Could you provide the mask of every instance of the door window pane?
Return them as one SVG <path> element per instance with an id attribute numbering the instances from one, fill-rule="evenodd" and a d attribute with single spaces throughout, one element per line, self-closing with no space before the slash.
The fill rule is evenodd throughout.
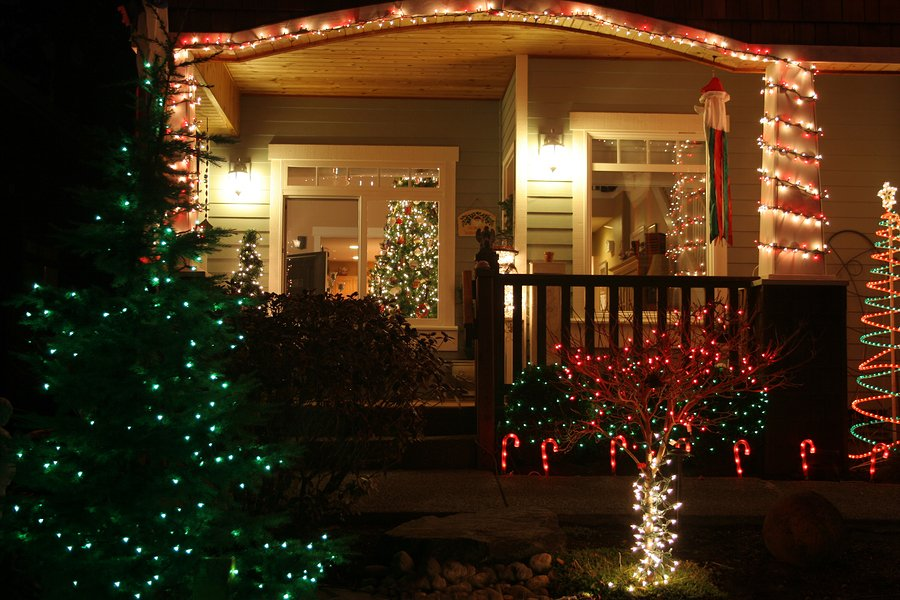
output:
<path id="1" fill-rule="evenodd" d="M 618 144 L 617 140 L 611 139 L 594 139 L 592 145 L 592 161 L 599 163 L 618 163 L 618 158 L 617 154 L 618 150 Z"/>
<path id="2" fill-rule="evenodd" d="M 620 159 L 620 163 L 639 164 L 646 164 L 647 160 L 647 142 L 644 140 L 619 140 L 621 154 Z"/>
<path id="3" fill-rule="evenodd" d="M 308 291 L 350 294 L 359 290 L 359 253 L 358 202 L 352 199 L 289 198 L 286 203 L 285 220 L 285 237 L 287 241 L 285 270 L 286 278 L 284 289 L 289 292 Z"/>

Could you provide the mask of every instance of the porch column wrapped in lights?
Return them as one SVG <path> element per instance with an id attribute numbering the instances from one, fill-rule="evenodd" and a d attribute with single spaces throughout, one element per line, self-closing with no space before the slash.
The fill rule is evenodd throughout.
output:
<path id="1" fill-rule="evenodd" d="M 767 66 L 762 89 L 765 114 L 761 120 L 763 131 L 757 142 L 762 150 L 760 217 L 759 260 L 759 275 L 764 278 L 776 275 L 824 276 L 826 272 L 823 258 L 827 251 L 824 236 L 825 219 L 821 202 L 828 197 L 820 185 L 818 141 L 823 132 L 816 125 L 815 105 L 817 96 L 814 90 L 813 71 L 791 63 L 773 62 Z"/>

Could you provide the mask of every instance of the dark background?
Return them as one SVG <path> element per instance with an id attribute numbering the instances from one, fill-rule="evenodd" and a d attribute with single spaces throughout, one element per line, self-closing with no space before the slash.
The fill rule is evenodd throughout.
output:
<path id="1" fill-rule="evenodd" d="M 33 385 L 28 371 L 16 356 L 24 348 L 24 336 L 17 326 L 19 311 L 9 303 L 37 282 L 78 287 L 99 281 L 92 267 L 63 245 L 68 229 L 87 219 L 89 211 L 76 192 L 104 179 L 103 149 L 131 130 L 133 119 L 133 97 L 136 63 L 130 44 L 130 32 L 117 9 L 123 2 L 36 3 L 23 0 L 8 0 L 0 3 L 0 80 L 3 115 L 3 149 L 0 168 L 3 213 L 2 238 L 3 269 L 0 273 L 0 340 L 3 352 L 0 393 L 20 409 L 33 403 Z"/>

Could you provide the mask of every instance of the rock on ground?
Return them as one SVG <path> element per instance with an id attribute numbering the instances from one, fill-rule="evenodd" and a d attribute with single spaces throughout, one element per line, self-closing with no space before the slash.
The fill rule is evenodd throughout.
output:
<path id="1" fill-rule="evenodd" d="M 479 563 L 489 560 L 499 562 L 526 561 L 535 554 L 546 553 L 557 554 L 565 545 L 565 536 L 559 525 L 556 514 L 549 510 L 538 508 L 506 508 L 485 510 L 473 513 L 461 513 L 444 517 L 427 516 L 402 524 L 387 532 L 398 548 L 402 548 L 414 555 L 456 559 L 464 562 Z"/>

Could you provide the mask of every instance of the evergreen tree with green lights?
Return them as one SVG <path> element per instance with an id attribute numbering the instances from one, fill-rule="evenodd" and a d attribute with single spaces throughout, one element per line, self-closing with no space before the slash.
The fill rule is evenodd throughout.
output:
<path id="1" fill-rule="evenodd" d="M 257 416 L 248 395 L 253 384 L 225 376 L 226 359 L 242 338 L 231 320 L 246 299 L 230 295 L 212 279 L 197 276 L 193 268 L 227 231 L 176 231 L 175 220 L 198 206 L 190 182 L 172 168 L 194 160 L 207 160 L 207 140 L 188 125 L 181 132 L 168 129 L 175 89 L 183 83 L 169 47 L 158 58 L 147 60 L 138 100 L 135 134 L 111 151 L 107 180 L 85 195 L 97 214 L 92 224 L 71 232 L 72 250 L 93 258 L 99 270 L 109 275 L 109 285 L 82 289 L 59 289 L 37 286 L 24 302 L 24 325 L 31 333 L 32 361 L 54 413 L 30 418 L 30 435 L 15 440 L 15 476 L 0 509 L 0 562 L 21 565 L 35 584 L 36 596 L 46 598 L 294 598 L 313 593 L 317 578 L 334 556 L 326 539 L 287 539 L 278 515 L 253 515 L 245 506 L 263 480 L 288 458 L 256 443 L 251 428 Z"/>
<path id="2" fill-rule="evenodd" d="M 395 304 L 404 316 L 412 318 L 433 318 L 437 316 L 438 282 L 438 203 L 430 201 L 416 201 L 402 200 L 389 202 L 381 252 L 376 258 L 375 265 L 370 274 L 371 293 Z"/>
<path id="3" fill-rule="evenodd" d="M 264 291 L 260 282 L 263 271 L 263 262 L 260 254 L 257 249 L 260 239 L 259 233 L 254 230 L 247 230 L 243 236 L 239 250 L 239 263 L 238 270 L 232 273 L 229 283 L 231 288 L 235 293 L 247 296 L 255 296 Z"/>

